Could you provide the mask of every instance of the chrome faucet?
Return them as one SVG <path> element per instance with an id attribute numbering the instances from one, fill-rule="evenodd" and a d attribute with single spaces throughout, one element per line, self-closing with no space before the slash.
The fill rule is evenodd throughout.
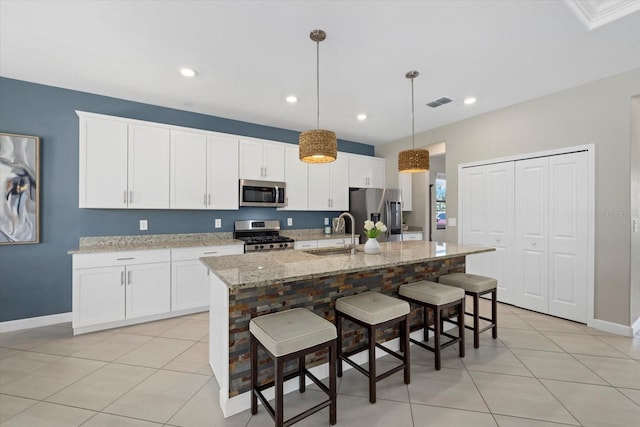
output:
<path id="1" fill-rule="evenodd" d="M 347 216 L 350 218 L 352 231 L 351 232 L 351 254 L 354 255 L 356 254 L 355 233 L 355 229 L 356 225 L 355 223 L 355 219 L 351 213 L 347 212 L 343 212 L 343 213 L 339 215 L 338 219 L 345 217 L 343 216 Z"/>

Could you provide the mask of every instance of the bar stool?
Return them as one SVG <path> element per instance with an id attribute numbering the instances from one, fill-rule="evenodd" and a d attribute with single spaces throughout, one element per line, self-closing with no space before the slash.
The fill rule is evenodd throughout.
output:
<path id="1" fill-rule="evenodd" d="M 409 330 L 408 316 L 410 311 L 410 305 L 405 301 L 375 292 L 366 292 L 356 295 L 337 299 L 335 306 L 336 314 L 338 358 L 337 375 L 342 377 L 342 361 L 344 361 L 369 378 L 369 397 L 370 403 L 376 403 L 376 383 L 381 380 L 399 371 L 404 369 L 404 384 L 410 384 Z M 348 319 L 367 330 L 367 341 L 364 345 L 343 353 L 342 342 L 342 318 Z M 376 331 L 383 329 L 394 323 L 400 323 L 400 351 L 404 353 L 401 355 L 376 342 Z M 400 360 L 402 364 L 376 376 L 375 348 L 377 347 Z M 368 371 L 348 358 L 365 349 L 368 350 L 369 367 Z"/>
<path id="2" fill-rule="evenodd" d="M 439 283 L 464 289 L 465 293 L 473 298 L 473 313 L 465 312 L 465 314 L 473 316 L 473 327 L 465 325 L 466 328 L 473 330 L 474 334 L 474 348 L 479 348 L 479 334 L 489 329 L 492 329 L 492 335 L 493 339 L 497 339 L 497 280 L 489 277 L 466 273 L 454 273 L 445 275 L 439 277 Z M 480 296 L 491 292 L 492 311 L 491 318 L 481 316 L 479 310 L 479 300 Z M 478 327 L 480 319 L 490 322 L 490 324 L 482 328 Z"/>
<path id="3" fill-rule="evenodd" d="M 410 338 L 410 341 L 419 346 L 435 353 L 435 370 L 441 370 L 441 349 L 459 342 L 459 356 L 463 358 L 465 354 L 464 345 L 464 309 L 465 293 L 462 289 L 428 281 L 421 281 L 400 286 L 399 293 L 400 298 L 419 305 L 423 306 L 424 328 L 424 341 L 429 342 L 429 330 L 434 331 L 434 347 L 430 346 L 422 342 Z M 443 321 L 451 316 L 444 316 L 444 309 L 457 306 L 458 326 L 458 337 L 443 331 Z M 433 327 L 428 326 L 428 309 L 434 310 Z M 447 342 L 441 343 L 441 335 L 450 338 Z"/>
<path id="4" fill-rule="evenodd" d="M 332 323 L 304 308 L 295 308 L 284 311 L 256 317 L 249 322 L 251 357 L 251 412 L 254 416 L 257 412 L 257 399 L 259 398 L 275 422 L 276 427 L 289 426 L 326 407 L 330 406 L 330 425 L 336 424 L 336 328 Z M 284 382 L 299 376 L 299 392 L 305 392 L 305 376 L 309 377 L 318 387 L 328 395 L 328 399 L 285 421 L 283 408 Z M 329 348 L 329 387 L 325 386 L 322 382 L 307 370 L 305 364 L 305 355 Z M 274 361 L 274 380 L 262 385 L 258 385 L 258 346 L 259 344 Z M 271 386 L 275 386 L 275 410 L 269 403 L 262 392 Z M 284 371 L 285 362 L 298 359 L 298 370 L 285 376 Z"/>

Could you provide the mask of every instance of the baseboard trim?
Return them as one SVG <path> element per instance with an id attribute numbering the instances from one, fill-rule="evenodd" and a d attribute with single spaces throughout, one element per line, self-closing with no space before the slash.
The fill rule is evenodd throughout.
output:
<path id="1" fill-rule="evenodd" d="M 61 323 L 70 322 L 72 321 L 72 313 L 70 312 L 22 319 L 0 322 L 0 333 L 8 332 L 39 327 L 52 325 Z"/>
<path id="2" fill-rule="evenodd" d="M 632 337 L 640 330 L 640 319 L 637 320 L 633 326 L 628 326 L 606 321 L 598 319 L 593 319 L 593 321 L 588 323 L 588 326 L 599 330 L 623 336 Z"/>
<path id="3" fill-rule="evenodd" d="M 632 336 L 634 336 L 640 332 L 640 317 L 638 317 L 632 326 Z"/>

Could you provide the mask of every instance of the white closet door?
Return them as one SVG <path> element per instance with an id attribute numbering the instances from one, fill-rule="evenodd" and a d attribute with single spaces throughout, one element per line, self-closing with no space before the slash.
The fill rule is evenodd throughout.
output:
<path id="1" fill-rule="evenodd" d="M 549 308 L 548 265 L 548 249 L 549 245 L 548 228 L 548 213 L 549 209 L 548 196 L 549 183 L 548 176 L 548 158 L 535 158 L 516 162 L 515 167 L 515 189 L 516 269 L 516 275 L 514 283 L 514 303 L 519 306 L 541 312 L 547 313 Z"/>
<path id="2" fill-rule="evenodd" d="M 514 246 L 514 162 L 509 162 L 486 165 L 485 184 L 485 217 L 486 221 L 485 230 L 485 245 L 496 248 L 495 252 L 486 253 L 486 274 L 498 280 L 498 289 L 497 296 L 499 301 L 513 304 Z"/>
<path id="3" fill-rule="evenodd" d="M 463 231 L 462 232 L 462 243 L 465 244 L 485 245 L 485 180 L 485 166 L 468 167 L 462 170 L 461 188 L 463 193 L 462 199 L 461 214 Z M 477 254 L 466 257 L 466 272 L 483 275 L 487 274 L 485 267 L 486 265 L 486 254 Z"/>
<path id="4" fill-rule="evenodd" d="M 587 152 L 581 152 L 549 157 L 549 314 L 583 323 L 587 321 L 587 237 L 588 233 L 587 212 L 588 189 L 587 180 Z"/>

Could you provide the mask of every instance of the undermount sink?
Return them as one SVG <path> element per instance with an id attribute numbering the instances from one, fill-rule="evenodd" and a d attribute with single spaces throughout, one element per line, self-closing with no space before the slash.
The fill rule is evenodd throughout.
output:
<path id="1" fill-rule="evenodd" d="M 318 249 L 312 249 L 303 251 L 303 252 L 314 255 L 319 256 L 328 256 L 343 255 L 347 255 L 351 253 L 351 248 L 320 248 Z"/>

